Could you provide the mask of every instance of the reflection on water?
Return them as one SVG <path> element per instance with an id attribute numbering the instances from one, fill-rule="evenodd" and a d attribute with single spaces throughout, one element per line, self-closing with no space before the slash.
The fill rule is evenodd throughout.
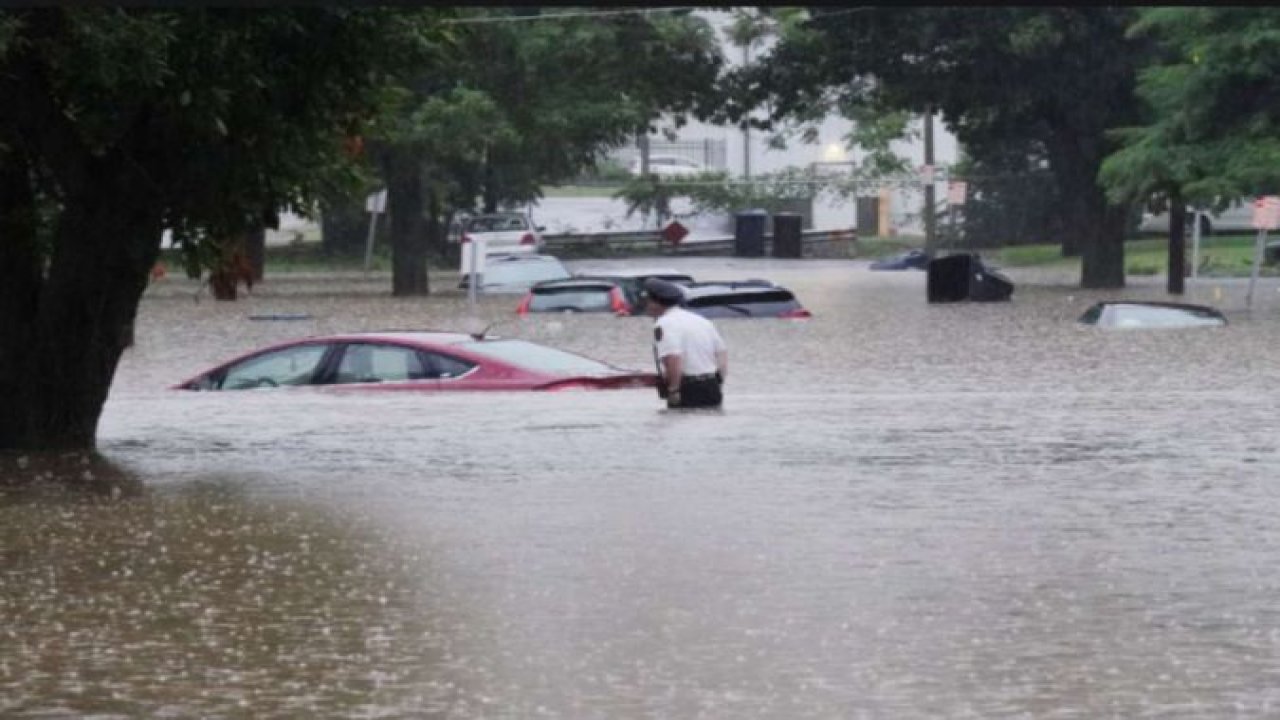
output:
<path id="1" fill-rule="evenodd" d="M 212 479 L 121 501 L 10 505 L 0 510 L 0 542 L 4 549 L 5 660 L 0 664 L 0 716 L 137 717 L 362 715 L 368 708 L 395 709 L 411 701 L 416 708 L 446 708 L 450 697 L 435 668 L 447 657 L 447 634 L 435 631 L 440 617 L 420 613 L 421 557 L 374 532 L 376 524 L 359 517 L 343 517 L 297 502 L 250 500 L 228 483 Z"/>
<path id="2" fill-rule="evenodd" d="M 460 717 L 685 718 L 1270 716 L 1280 705 L 1273 674 L 1280 645 L 1275 424 L 1280 301 L 1270 284 L 1251 318 L 1242 313 L 1244 284 L 1221 285 L 1229 328 L 1109 334 L 1074 323 L 1084 308 L 1107 297 L 1163 298 L 1156 278 L 1121 293 L 1080 292 L 1066 278 L 1010 273 L 1018 287 L 1012 303 L 927 306 L 922 273 L 868 273 L 863 263 L 664 259 L 704 279 L 766 276 L 790 285 L 816 316 L 810 322 L 719 321 L 733 355 L 723 414 L 666 413 L 651 391 L 364 397 L 298 390 L 195 394 L 162 389 L 221 360 L 266 342 L 325 331 L 505 322 L 497 330 L 640 368 L 652 363 L 646 318 L 514 316 L 515 296 L 483 298 L 473 318 L 460 292 L 419 299 L 391 299 L 357 277 L 268 282 L 245 303 L 192 302 L 187 286 L 157 287 L 147 299 L 101 423 L 101 451 L 144 483 L 141 496 L 91 500 L 10 499 L 0 509 L 0 717 Z M 304 322 L 251 322 L 250 313 L 302 313 Z M 1184 300 L 1213 304 L 1213 285 L 1202 284 Z M 322 294 L 338 284 L 353 292 L 341 298 Z"/>

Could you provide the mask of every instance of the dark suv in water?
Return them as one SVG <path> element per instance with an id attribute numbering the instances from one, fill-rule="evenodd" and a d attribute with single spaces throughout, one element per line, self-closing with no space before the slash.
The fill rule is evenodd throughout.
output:
<path id="1" fill-rule="evenodd" d="M 693 284 L 692 276 L 674 271 L 645 269 L 641 270 L 621 270 L 577 275 L 572 278 L 542 282 L 532 287 L 516 310 L 521 315 L 533 312 L 612 312 L 619 315 L 638 315 L 644 312 L 647 301 L 643 288 L 644 281 L 652 276 L 679 284 Z"/>

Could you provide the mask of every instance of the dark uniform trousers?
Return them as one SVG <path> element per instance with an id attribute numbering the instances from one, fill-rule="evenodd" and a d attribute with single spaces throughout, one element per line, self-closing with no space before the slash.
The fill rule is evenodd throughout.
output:
<path id="1" fill-rule="evenodd" d="M 678 407 L 686 408 L 717 407 L 721 405 L 723 400 L 720 377 L 716 374 L 698 376 L 686 376 L 681 378 L 680 391 L 680 403 Z"/>

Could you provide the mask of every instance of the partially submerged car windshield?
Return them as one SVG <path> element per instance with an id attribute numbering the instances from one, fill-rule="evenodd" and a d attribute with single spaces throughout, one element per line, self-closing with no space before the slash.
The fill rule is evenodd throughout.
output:
<path id="1" fill-rule="evenodd" d="M 1225 317 L 1216 309 L 1204 306 L 1171 303 L 1117 302 L 1100 302 L 1089 308 L 1079 319 L 1080 323 L 1111 328 L 1170 328 L 1212 326 L 1222 326 L 1227 324 Z"/>
<path id="2" fill-rule="evenodd" d="M 531 285 L 541 281 L 569 278 L 570 274 L 559 261 L 527 260 L 491 261 L 486 264 L 483 275 L 483 285 Z"/>
<path id="3" fill-rule="evenodd" d="M 713 293 L 691 297 L 685 303 L 686 307 L 700 311 L 704 314 L 714 313 L 718 316 L 729 317 L 736 316 L 771 316 L 802 309 L 800 304 L 789 290 L 778 288 L 763 288 L 757 291 Z"/>
<path id="4" fill-rule="evenodd" d="M 457 346 L 472 352 L 513 364 L 527 369 L 559 375 L 603 375 L 616 373 L 617 369 L 601 362 L 568 352 L 518 339 L 503 339 L 499 340 L 485 340 L 462 343 Z"/>
<path id="5" fill-rule="evenodd" d="M 610 293 L 612 286 L 602 284 L 598 285 L 558 287 L 534 287 L 528 310 L 533 311 L 551 312 L 567 310 L 588 311 L 610 311 L 612 303 Z"/>

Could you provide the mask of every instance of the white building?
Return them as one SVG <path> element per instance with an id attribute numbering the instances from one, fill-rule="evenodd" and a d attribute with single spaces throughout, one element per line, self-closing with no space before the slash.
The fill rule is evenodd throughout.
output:
<path id="1" fill-rule="evenodd" d="M 816 142 L 808 144 L 795 139 L 784 150 L 768 147 L 769 133 L 754 130 L 745 131 L 733 126 L 714 125 L 691 120 L 676 132 L 681 147 L 693 148 L 692 159 L 701 161 L 718 153 L 703 152 L 703 158 L 698 157 L 697 148 L 723 146 L 723 166 L 718 162 L 711 163 L 715 169 L 724 169 L 733 177 L 744 178 L 794 167 L 809 168 L 815 163 L 861 163 L 864 154 L 847 146 L 846 138 L 855 129 L 850 121 L 833 115 L 819 125 Z M 913 186 L 884 185 L 887 201 L 882 199 L 881 224 L 889 223 L 891 232 L 921 234 L 919 215 L 923 202 L 922 185 Z M 698 11 L 720 35 L 722 53 L 730 67 L 740 67 L 747 58 L 745 51 L 731 42 L 727 32 L 733 16 L 727 11 Z M 853 202 L 839 205 L 815 201 L 813 225 L 818 229 L 848 228 L 856 224 Z M 944 168 L 956 163 L 959 149 L 955 137 L 935 118 L 934 125 L 934 157 L 936 166 Z M 894 143 L 893 150 L 916 168 L 924 166 L 924 142 L 917 140 Z M 749 58 L 755 59 L 768 49 L 771 39 L 752 47 Z M 947 195 L 939 175 L 935 192 L 939 201 Z M 660 133 L 650 140 L 655 148 L 663 147 L 665 139 Z M 869 188 L 867 195 L 878 195 L 880 188 Z M 915 128 L 918 138 L 921 124 Z"/>

